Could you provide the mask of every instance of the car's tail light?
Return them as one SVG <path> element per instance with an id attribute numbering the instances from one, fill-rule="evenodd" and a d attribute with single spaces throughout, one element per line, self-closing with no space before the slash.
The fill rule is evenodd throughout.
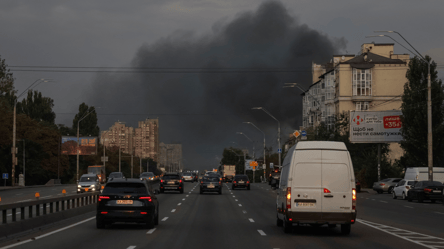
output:
<path id="1" fill-rule="evenodd" d="M 233 183 L 236 183 L 236 181 L 233 181 Z"/>
<path id="2" fill-rule="evenodd" d="M 432 189 L 426 188 L 425 187 L 424 192 L 430 192 L 428 193 L 432 192 Z"/>
<path id="3" fill-rule="evenodd" d="M 248 185 L 250 182 L 251 181 L 247 181 Z"/>
<path id="4" fill-rule="evenodd" d="M 148 200 L 150 203 L 152 200 L 152 198 L 148 196 L 143 196 L 145 197 L 139 197 L 140 200 Z"/>
<path id="5" fill-rule="evenodd" d="M 108 212 L 104 211 L 102 212 L 100 213 L 102 214 L 108 214 Z"/>
<path id="6" fill-rule="evenodd" d="M 331 193 L 331 191 L 326 188 L 324 188 L 323 191 L 325 193 Z"/>
<path id="7" fill-rule="evenodd" d="M 410 189 L 410 186 L 405 186 L 406 189 Z"/>
<path id="8" fill-rule="evenodd" d="M 286 207 L 287 209 L 291 208 L 291 187 L 287 187 L 286 198 Z"/>
<path id="9" fill-rule="evenodd" d="M 182 183 L 182 180 L 179 180 L 179 183 Z"/>
<path id="10" fill-rule="evenodd" d="M 99 201 L 101 201 L 106 199 L 110 199 L 110 197 L 108 196 L 99 196 L 98 202 Z"/>
<path id="11" fill-rule="evenodd" d="M 140 212 L 140 214 L 145 215 L 148 213 L 146 212 Z"/>
<path id="12" fill-rule="evenodd" d="M 352 210 L 356 210 L 356 198 L 357 200 L 356 194 L 356 190 L 354 187 L 352 190 Z"/>
<path id="13" fill-rule="evenodd" d="M 378 184 L 381 186 L 385 186 L 385 184 L 383 183 Z"/>
<path id="14" fill-rule="evenodd" d="M 159 181 L 162 183 L 165 181 L 163 180 Z"/>
<path id="15" fill-rule="evenodd" d="M 221 181 L 219 181 L 219 184 L 221 184 Z"/>

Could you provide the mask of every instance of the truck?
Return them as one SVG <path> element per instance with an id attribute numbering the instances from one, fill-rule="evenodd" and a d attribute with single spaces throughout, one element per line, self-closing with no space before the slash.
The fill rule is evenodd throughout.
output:
<path id="1" fill-rule="evenodd" d="M 105 167 L 102 165 L 94 165 L 92 166 L 88 166 L 88 174 L 93 174 L 97 175 L 101 184 L 104 184 L 106 181 L 105 171 Z"/>
<path id="2" fill-rule="evenodd" d="M 233 178 L 236 173 L 235 165 L 223 165 L 223 180 L 226 182 L 232 182 Z"/>
<path id="3" fill-rule="evenodd" d="M 428 179 L 428 167 L 408 167 L 406 170 L 404 179 L 408 180 L 421 181 L 427 181 Z M 444 168 L 442 167 L 433 167 L 433 180 L 436 181 L 444 183 Z"/>

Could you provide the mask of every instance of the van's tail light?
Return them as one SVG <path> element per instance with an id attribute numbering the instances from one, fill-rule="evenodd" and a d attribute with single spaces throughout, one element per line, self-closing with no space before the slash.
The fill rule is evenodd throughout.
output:
<path id="1" fill-rule="evenodd" d="M 381 186 L 385 186 L 385 184 L 383 183 L 378 184 Z"/>
<path id="2" fill-rule="evenodd" d="M 360 182 L 356 182 L 356 185 L 360 185 Z"/>
<path id="3" fill-rule="evenodd" d="M 108 196 L 99 196 L 98 201 L 101 201 L 106 199 L 110 199 L 110 197 Z"/>
<path id="4" fill-rule="evenodd" d="M 323 191 L 325 193 L 331 193 L 331 191 L 326 188 L 324 188 Z"/>
<path id="5" fill-rule="evenodd" d="M 428 193 L 432 192 L 432 189 L 426 188 L 425 187 L 424 192 L 430 192 Z"/>
<path id="6" fill-rule="evenodd" d="M 106 211 L 102 211 L 101 214 L 108 214 L 108 212 Z"/>
<path id="7" fill-rule="evenodd" d="M 357 199 L 356 194 L 356 190 L 354 187 L 352 190 L 352 210 L 356 210 L 356 201 Z"/>
<path id="8" fill-rule="evenodd" d="M 152 200 L 152 198 L 148 196 L 144 197 L 139 197 L 140 200 L 148 200 L 150 203 Z"/>
<path id="9" fill-rule="evenodd" d="M 286 198 L 286 208 L 289 209 L 291 208 L 291 187 L 287 187 Z"/>

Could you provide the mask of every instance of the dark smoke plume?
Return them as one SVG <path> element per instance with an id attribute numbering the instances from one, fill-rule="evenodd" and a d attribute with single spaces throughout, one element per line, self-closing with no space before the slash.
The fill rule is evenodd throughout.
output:
<path id="1" fill-rule="evenodd" d="M 251 151 L 251 143 L 244 138 L 236 135 L 236 131 L 243 131 L 256 141 L 262 141 L 262 136 L 257 130 L 241 122 L 250 120 L 267 133 L 267 145 L 276 149 L 276 131 L 277 123 L 261 111 L 250 109 L 255 106 L 263 106 L 280 121 L 282 129 L 287 132 L 282 134 L 283 141 L 288 137 L 288 132 L 299 127 L 301 123 L 301 106 L 300 91 L 290 88 L 282 89 L 283 83 L 290 82 L 297 82 L 306 87 L 311 83 L 311 67 L 312 61 L 320 63 L 328 62 L 332 55 L 345 47 L 345 39 L 332 39 L 298 22 L 279 1 L 269 1 L 260 5 L 256 11 L 246 12 L 237 15 L 232 21 L 215 23 L 211 32 L 203 35 L 196 35 L 191 32 L 178 31 L 152 44 L 144 44 L 137 52 L 131 66 L 138 68 L 159 68 L 152 73 L 98 75 L 93 87 L 94 102 L 107 108 L 102 113 L 122 113 L 135 114 L 146 113 L 151 115 L 99 116 L 101 128 L 108 129 L 116 120 L 125 121 L 130 125 L 137 126 L 137 120 L 160 117 L 160 140 L 164 142 L 178 141 L 183 144 L 185 163 L 190 168 L 209 168 L 218 164 L 214 157 L 220 156 L 224 147 L 231 146 L 231 141 L 236 141 L 242 146 L 247 146 Z M 187 73 L 170 73 L 175 68 L 186 68 Z M 256 144 L 256 154 L 261 155 L 261 142 Z M 276 69 L 296 70 L 293 72 L 276 72 Z M 263 72 L 244 72 L 253 69 L 259 69 Z M 169 72 L 163 74 L 164 67 Z"/>

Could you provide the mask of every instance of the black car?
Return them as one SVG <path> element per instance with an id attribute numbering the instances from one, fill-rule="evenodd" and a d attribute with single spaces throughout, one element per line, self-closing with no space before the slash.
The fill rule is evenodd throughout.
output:
<path id="1" fill-rule="evenodd" d="M 217 192 L 218 194 L 222 194 L 222 185 L 220 179 L 216 176 L 217 177 L 211 176 L 207 176 L 203 177 L 200 183 L 200 194 L 202 194 L 205 192 Z"/>
<path id="2" fill-rule="evenodd" d="M 113 179 L 119 178 L 124 179 L 125 177 L 122 172 L 113 172 L 109 174 L 108 179 L 108 180 Z"/>
<path id="3" fill-rule="evenodd" d="M 249 179 L 247 175 L 235 175 L 233 179 L 232 186 L 233 191 L 236 188 L 247 188 L 245 189 L 250 190 L 250 183 Z"/>
<path id="4" fill-rule="evenodd" d="M 415 199 L 420 203 L 424 201 L 425 200 L 431 200 L 433 203 L 437 200 L 441 200 L 443 197 L 443 192 L 444 186 L 441 182 L 433 181 L 434 182 L 426 181 L 419 181 L 406 193 L 408 193 L 407 197 L 409 202 L 410 202 Z"/>
<path id="5" fill-rule="evenodd" d="M 152 181 L 156 178 L 155 177 L 154 173 L 150 172 L 143 172 L 140 176 L 140 180 Z"/>
<path id="6" fill-rule="evenodd" d="M 160 193 L 164 193 L 164 191 L 178 191 L 182 194 L 184 191 L 184 186 L 182 178 L 179 173 L 165 173 L 161 179 L 160 184 Z"/>
<path id="7" fill-rule="evenodd" d="M 99 194 L 96 217 L 96 227 L 100 229 L 105 227 L 105 225 L 110 225 L 114 222 L 130 222 L 145 223 L 147 228 L 152 228 L 158 224 L 159 214 L 159 203 L 152 188 L 148 185 L 146 181 L 142 181 L 138 179 L 113 179 L 108 182 L 103 190 L 102 194 Z"/>

